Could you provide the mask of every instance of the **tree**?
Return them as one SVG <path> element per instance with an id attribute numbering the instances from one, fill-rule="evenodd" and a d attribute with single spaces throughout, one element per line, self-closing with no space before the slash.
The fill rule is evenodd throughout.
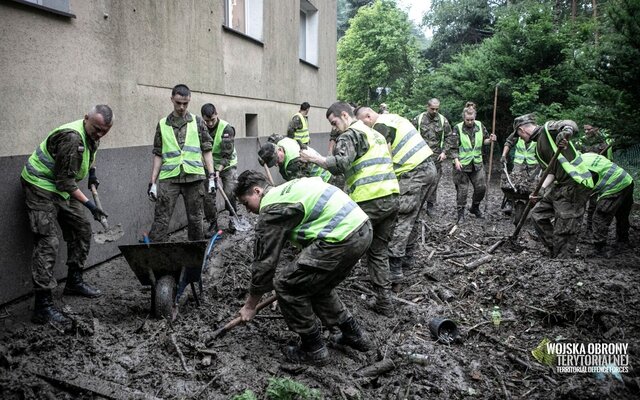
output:
<path id="1" fill-rule="evenodd" d="M 398 9 L 393 0 L 376 0 L 369 6 L 362 7 L 351 21 L 350 26 L 345 35 L 338 43 L 338 98 L 363 104 L 379 103 L 387 100 L 402 103 L 414 80 L 418 58 L 418 47 L 416 38 L 413 34 L 413 25 L 409 20 L 405 12 Z"/>
<path id="2" fill-rule="evenodd" d="M 372 4 L 374 0 L 338 0 L 337 9 L 337 38 L 340 39 L 345 33 L 349 26 L 350 20 L 357 12 L 363 6 Z"/>

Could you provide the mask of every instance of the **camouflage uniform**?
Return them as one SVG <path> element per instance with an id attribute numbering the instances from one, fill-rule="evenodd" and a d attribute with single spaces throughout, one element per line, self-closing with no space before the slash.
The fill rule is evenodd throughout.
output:
<path id="1" fill-rule="evenodd" d="M 442 174 L 442 162 L 438 159 L 441 153 L 446 152 L 447 145 L 446 138 L 450 136 L 452 131 L 449 121 L 443 116 L 444 124 L 441 124 L 439 112 L 434 118 L 430 117 L 428 112 L 423 112 L 421 121 L 420 115 L 414 118 L 412 122 L 434 153 L 432 158 L 436 168 L 437 174 L 436 180 L 432 191 L 427 200 L 427 206 L 432 207 L 437 201 L 437 190 Z M 442 135 L 444 135 L 445 141 L 441 147 Z M 417 125 L 420 122 L 420 126 Z"/>
<path id="2" fill-rule="evenodd" d="M 592 196 L 589 204 L 589 208 L 593 207 L 592 216 L 593 214 L 593 241 L 596 246 L 601 248 L 606 244 L 608 235 L 609 227 L 614 218 L 616 219 L 616 242 L 629 243 L 629 232 L 630 226 L 629 217 L 633 204 L 633 197 L 634 183 L 632 183 L 617 194 L 604 198 L 596 202 L 596 198 Z"/>
<path id="3" fill-rule="evenodd" d="M 391 289 L 391 284 L 389 276 L 389 257 L 388 250 L 389 242 L 393 234 L 399 207 L 398 195 L 394 193 L 388 196 L 357 203 L 360 207 L 370 218 L 373 228 L 373 240 L 367 252 L 367 265 L 371 281 L 376 291 L 380 292 Z M 327 169 L 333 174 L 344 174 L 350 170 L 353 162 L 365 154 L 370 149 L 365 134 L 353 129 L 348 129 L 339 135 L 332 156 L 327 157 Z"/>
<path id="4" fill-rule="evenodd" d="M 434 191 L 437 184 L 437 171 L 432 159 L 436 156 L 432 155 L 412 170 L 401 174 L 398 178 L 400 189 L 399 206 L 397 220 L 392 238 L 389 244 L 389 255 L 393 258 L 404 258 L 407 248 L 413 249 L 416 243 L 409 243 L 411 233 L 417 223 L 419 209 L 423 198 Z M 396 140 L 396 129 L 381 123 L 377 123 L 372 127 L 382 134 L 390 145 Z M 411 239 L 416 240 L 417 236 Z"/>
<path id="5" fill-rule="evenodd" d="M 261 295 L 275 289 L 278 297 L 280 309 L 289 328 L 296 333 L 303 335 L 311 333 L 316 329 L 316 314 L 326 326 L 338 326 L 348 320 L 351 316 L 335 291 L 335 287 L 348 277 L 356 264 L 371 242 L 373 236 L 371 224 L 368 220 L 339 243 L 331 243 L 321 240 L 316 240 L 302 250 L 295 260 L 277 269 L 280 253 L 292 230 L 300 225 L 304 217 L 304 207 L 299 203 L 275 203 L 265 207 L 260 212 L 255 232 L 254 261 L 252 265 L 252 277 L 249 292 L 253 295 Z"/>
<path id="6" fill-rule="evenodd" d="M 236 175 L 237 168 L 234 166 L 227 168 L 232 158 L 235 147 L 234 148 L 235 129 L 229 123 L 222 132 L 221 149 L 220 155 L 221 159 L 221 164 L 214 164 L 214 170 L 219 172 L 219 176 L 222 183 L 224 192 L 229 200 L 234 210 L 237 210 L 236 199 L 234 194 L 237 176 Z M 205 192 L 204 201 L 204 211 L 205 219 L 217 228 L 217 220 L 218 212 L 216 202 L 217 191 L 210 193 L 208 191 L 208 180 L 204 180 L 203 184 Z M 212 139 L 218 127 L 219 119 L 215 126 L 207 130 Z M 225 203 L 225 209 L 232 214 L 228 204 Z M 233 223 L 233 219 L 230 219 L 230 225 L 232 230 L 234 230 Z"/>
<path id="7" fill-rule="evenodd" d="M 463 165 L 460 172 L 454 166 L 452 170 L 453 178 L 457 193 L 457 208 L 458 212 L 465 209 L 469 184 L 470 182 L 473 187 L 472 205 L 478 205 L 484 198 L 486 191 L 486 183 L 483 165 L 472 162 L 467 165 Z M 456 129 L 452 129 L 451 133 L 447 138 L 448 152 L 452 160 L 458 158 L 458 151 L 460 144 L 460 139 Z M 468 135 L 472 144 L 474 143 L 476 134 L 479 133 L 475 124 L 469 129 L 463 122 L 462 131 Z M 481 130 L 482 130 L 483 142 L 490 138 L 486 129 L 483 124 Z"/>
<path id="8" fill-rule="evenodd" d="M 72 198 L 66 200 L 56 193 L 45 190 L 25 181 L 22 177 L 21 182 L 23 187 L 31 231 L 34 235 L 34 246 L 32 258 L 32 278 L 35 289 L 53 289 L 58 285 L 53 275 L 59 245 L 58 232 L 56 226 L 56 220 L 62 229 L 63 238 L 67 243 L 67 265 L 70 271 L 74 269 L 78 270 L 83 268 L 89 253 L 92 230 L 91 225 L 86 216 L 85 207 L 78 201 Z M 70 193 L 79 188 L 74 178 L 81 167 L 83 154 L 83 142 L 79 134 L 73 130 L 62 130 L 50 137 L 47 142 L 47 150 L 55 161 L 54 170 L 56 189 L 62 191 Z M 92 153 L 99 147 L 99 142 L 94 141 L 87 135 L 86 139 Z M 94 160 L 90 159 L 90 166 Z"/>
<path id="9" fill-rule="evenodd" d="M 303 129 L 303 124 L 301 120 L 299 115 L 295 114 L 289 122 L 287 130 L 287 137 L 294 139 L 295 139 L 295 132 L 300 129 Z"/>
<path id="10" fill-rule="evenodd" d="M 540 176 L 541 170 L 539 164 L 535 165 L 530 165 L 525 162 L 521 163 L 514 163 L 513 168 L 509 175 L 510 178 L 517 191 L 516 193 L 508 182 L 506 176 L 502 177 L 501 187 L 506 196 L 513 202 L 514 213 L 513 214 L 513 221 L 514 225 L 518 224 L 528 201 L 530 195 L 534 190 Z M 505 146 L 509 146 L 510 149 L 515 149 L 517 141 L 520 139 L 517 133 L 513 133 L 505 140 Z M 537 144 L 531 143 L 532 147 Z"/>
<path id="11" fill-rule="evenodd" d="M 613 161 L 613 154 L 612 141 L 604 131 L 598 128 L 594 133 L 590 134 L 586 132 L 575 141 L 575 145 L 578 150 L 584 153 L 594 153 L 602 155 Z M 592 195 L 588 202 L 586 213 L 586 223 L 588 232 L 592 230 L 594 214 L 596 209 L 596 196 Z"/>
<path id="12" fill-rule="evenodd" d="M 167 241 L 169 225 L 178 196 L 181 194 L 184 200 L 188 223 L 188 240 L 200 240 L 204 239 L 203 224 L 203 201 L 206 191 L 201 181 L 206 180 L 204 175 L 186 174 L 181 166 L 180 172 L 178 176 L 158 181 L 158 199 L 156 203 L 153 223 L 149 233 L 150 240 L 157 242 Z M 171 113 L 166 118 L 166 124 L 172 126 L 179 148 L 183 147 L 186 139 L 187 123 L 192 121 L 192 114 L 188 113 L 185 117 L 178 117 Z M 207 152 L 212 150 L 212 139 L 205 124 L 200 117 L 195 116 L 199 134 L 201 152 Z M 162 158 L 162 139 L 159 122 L 158 123 L 154 140 L 153 154 Z"/>
<path id="13" fill-rule="evenodd" d="M 531 219 L 543 243 L 551 252 L 553 257 L 562 258 L 572 257 L 575 252 L 578 235 L 587 200 L 590 194 L 590 190 L 574 181 L 571 177 L 562 167 L 557 160 L 550 168 L 550 173 L 555 176 L 555 182 L 545 189 L 543 198 L 536 204 L 531 213 Z M 545 126 L 538 126 L 531 135 L 531 140 L 537 142 L 536 150 L 538 161 L 543 165 L 548 164 L 554 154 L 553 150 L 545 132 Z M 548 129 L 552 138 L 556 140 L 557 136 L 563 129 L 577 132 L 578 128 L 574 121 L 567 120 L 548 122 Z M 574 160 L 578 156 L 570 146 L 561 152 L 568 161 Z"/>

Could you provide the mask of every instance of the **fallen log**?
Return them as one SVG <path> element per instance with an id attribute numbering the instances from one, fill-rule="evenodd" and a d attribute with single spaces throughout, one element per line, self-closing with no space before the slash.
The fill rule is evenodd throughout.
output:
<path id="1" fill-rule="evenodd" d="M 492 260 L 493 256 L 489 254 L 481 258 L 467 264 L 465 264 L 465 268 L 469 269 L 473 269 L 479 266 L 489 262 Z"/>
<path id="2" fill-rule="evenodd" d="M 74 373 L 73 377 L 64 378 L 59 376 L 54 376 L 44 372 L 35 372 L 36 376 L 76 392 L 86 392 L 93 393 L 108 399 L 115 400 L 141 399 L 144 400 L 161 400 L 154 396 L 127 388 L 125 386 L 80 373 Z"/>
<path id="3" fill-rule="evenodd" d="M 358 377 L 373 377 L 378 376 L 391 371 L 395 369 L 396 367 L 395 363 L 390 358 L 385 358 L 385 359 L 363 368 L 355 372 L 354 375 Z"/>

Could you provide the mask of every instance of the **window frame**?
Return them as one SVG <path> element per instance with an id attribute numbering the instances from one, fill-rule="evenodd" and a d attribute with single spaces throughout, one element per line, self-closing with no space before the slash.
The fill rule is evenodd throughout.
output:
<path id="1" fill-rule="evenodd" d="M 55 14 L 69 18 L 76 18 L 76 15 L 72 13 L 69 4 L 69 0 L 66 1 L 67 6 L 66 9 L 59 8 L 47 6 L 42 4 L 39 4 L 33 1 L 27 0 L 11 0 L 14 2 L 29 7 L 37 9 Z"/>

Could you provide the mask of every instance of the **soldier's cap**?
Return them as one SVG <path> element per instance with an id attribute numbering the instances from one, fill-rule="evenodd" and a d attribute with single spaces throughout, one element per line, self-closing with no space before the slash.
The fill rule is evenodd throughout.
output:
<path id="1" fill-rule="evenodd" d="M 531 123 L 536 124 L 535 115 L 532 113 L 529 114 L 522 115 L 520 116 L 515 118 L 513 124 L 513 134 L 517 135 L 517 131 L 519 127 L 526 124 Z"/>
<path id="2" fill-rule="evenodd" d="M 272 143 L 266 143 L 259 148 L 258 154 L 259 158 L 270 168 L 276 165 L 277 161 L 276 145 Z"/>
<path id="3" fill-rule="evenodd" d="M 286 136 L 284 136 L 276 133 L 272 133 L 267 139 L 268 142 L 276 144 Z"/>

